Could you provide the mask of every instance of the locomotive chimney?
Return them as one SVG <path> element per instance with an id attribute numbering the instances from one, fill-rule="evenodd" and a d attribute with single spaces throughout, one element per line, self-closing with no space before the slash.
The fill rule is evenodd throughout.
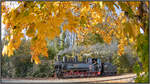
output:
<path id="1" fill-rule="evenodd" d="M 60 55 L 57 56 L 57 61 L 60 61 Z"/>
<path id="2" fill-rule="evenodd" d="M 63 61 L 64 63 L 67 62 L 67 57 L 65 56 L 63 56 Z"/>
<path id="3" fill-rule="evenodd" d="M 74 62 L 78 62 L 78 57 L 76 55 L 74 58 Z"/>

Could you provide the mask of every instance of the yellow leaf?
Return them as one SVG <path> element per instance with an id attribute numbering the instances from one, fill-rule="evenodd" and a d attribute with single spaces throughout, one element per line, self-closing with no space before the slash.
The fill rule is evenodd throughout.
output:
<path id="1" fill-rule="evenodd" d="M 100 0 L 99 4 L 102 9 L 103 6 L 103 2 L 101 1 Z"/>
<path id="2" fill-rule="evenodd" d="M 40 64 L 41 62 L 37 56 L 33 56 L 33 58 L 36 64 Z"/>
<path id="3" fill-rule="evenodd" d="M 3 56 L 8 53 L 8 50 L 6 45 L 4 45 L 4 47 L 2 51 L 2 54 Z"/>

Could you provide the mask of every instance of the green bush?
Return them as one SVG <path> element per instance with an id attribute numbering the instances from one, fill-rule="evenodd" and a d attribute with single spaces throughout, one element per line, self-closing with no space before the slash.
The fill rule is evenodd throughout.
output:
<path id="1" fill-rule="evenodd" d="M 121 56 L 119 56 L 116 54 L 115 56 L 114 54 L 112 61 L 113 59 L 112 63 L 117 66 L 117 73 L 120 74 L 129 72 L 133 72 L 133 68 L 132 68 L 134 64 L 134 62 L 132 63 L 128 60 L 129 58 L 128 57 L 130 56 L 126 56 L 129 54 L 125 54 Z M 131 58 L 130 57 L 130 59 L 131 59 Z M 132 59 L 133 59 L 133 58 L 132 57 Z"/>
<path id="2" fill-rule="evenodd" d="M 136 43 L 137 48 L 137 52 L 138 54 L 139 60 L 142 64 L 142 69 L 141 69 L 139 64 L 137 62 L 134 67 L 134 71 L 137 75 L 137 77 L 135 81 L 135 82 L 140 83 L 148 83 L 149 81 L 149 73 L 148 75 L 149 71 L 148 69 L 149 67 L 149 62 L 148 64 L 149 58 L 149 51 L 148 53 L 149 47 L 149 37 L 147 33 L 144 33 L 144 35 L 142 34 L 139 35 L 137 39 L 137 45 Z M 146 73 L 142 76 L 139 74 L 141 73 L 144 72 Z"/>
<path id="3" fill-rule="evenodd" d="M 7 56 L 2 56 L 2 68 L 1 66 L 2 73 L 2 77 L 5 78 L 11 77 L 12 75 L 10 72 L 11 68 L 10 70 L 9 61 L 9 60 Z"/>
<path id="4" fill-rule="evenodd" d="M 54 69 L 52 63 L 51 65 L 47 63 L 43 63 L 45 64 L 39 64 L 37 69 L 34 73 L 33 71 L 33 77 L 52 77 L 53 75 Z"/>

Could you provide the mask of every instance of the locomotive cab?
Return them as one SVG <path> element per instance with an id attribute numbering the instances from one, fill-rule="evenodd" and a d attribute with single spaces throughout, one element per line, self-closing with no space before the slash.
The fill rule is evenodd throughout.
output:
<path id="1" fill-rule="evenodd" d="M 92 61 L 93 67 L 94 65 L 94 70 L 97 72 L 101 72 L 101 60 L 98 58 L 93 58 Z"/>
<path id="2" fill-rule="evenodd" d="M 100 74 L 102 69 L 101 64 L 101 60 L 98 58 L 89 58 L 88 57 L 87 62 L 89 65 L 90 72 L 97 72 L 99 76 Z"/>

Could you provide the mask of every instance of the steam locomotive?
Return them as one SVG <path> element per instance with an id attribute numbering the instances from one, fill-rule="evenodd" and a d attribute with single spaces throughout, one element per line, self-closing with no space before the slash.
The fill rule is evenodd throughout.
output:
<path id="1" fill-rule="evenodd" d="M 59 78 L 67 78 L 82 77 L 92 77 L 106 75 L 116 75 L 117 71 L 117 67 L 113 65 L 110 63 L 101 63 L 101 60 L 98 58 L 90 58 L 90 57 L 86 59 L 81 60 L 83 61 L 78 61 L 78 57 L 76 55 L 75 57 L 71 59 L 67 59 L 66 55 L 65 57 L 64 55 L 63 60 L 60 60 L 60 56 L 57 56 L 57 60 L 54 65 L 55 69 L 55 76 Z"/>

